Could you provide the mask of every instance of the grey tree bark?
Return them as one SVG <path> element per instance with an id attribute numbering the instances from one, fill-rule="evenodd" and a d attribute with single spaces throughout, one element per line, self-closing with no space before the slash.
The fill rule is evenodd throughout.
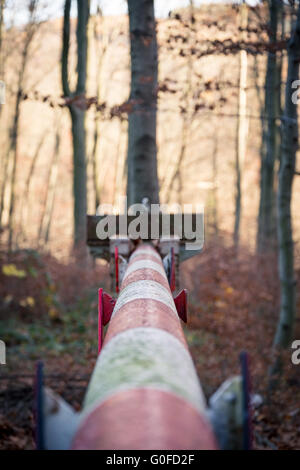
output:
<path id="1" fill-rule="evenodd" d="M 144 197 L 148 198 L 150 203 L 159 203 L 159 188 L 157 168 L 156 125 L 157 103 L 157 51 L 156 28 L 154 13 L 154 0 L 128 0 L 130 31 L 131 57 L 131 88 L 130 99 L 131 109 L 129 115 L 127 163 L 128 167 L 127 180 L 127 190 L 128 204 L 140 203 Z"/>
<path id="2" fill-rule="evenodd" d="M 282 119 L 282 142 L 280 166 L 278 178 L 278 192 L 277 203 L 278 219 L 277 228 L 278 232 L 279 252 L 280 300 L 280 309 L 279 320 L 274 341 L 275 348 L 285 348 L 289 346 L 292 339 L 296 308 L 296 286 L 294 274 L 294 250 L 292 230 L 291 209 L 292 187 L 295 172 L 296 156 L 298 145 L 298 126 L 297 105 L 292 98 L 295 90 L 292 87 L 293 82 L 299 78 L 300 46 L 300 5 L 299 5 L 295 27 L 288 45 L 288 65 L 287 80 L 285 92 L 285 107 Z"/>
<path id="3" fill-rule="evenodd" d="M 260 198 L 258 222 L 257 243 L 257 251 L 263 253 L 267 249 L 273 249 L 276 241 L 276 196 L 274 188 L 274 168 L 276 159 L 279 157 L 280 135 L 280 130 L 278 122 L 278 116 L 280 115 L 281 101 L 280 97 L 281 93 L 281 72 L 280 59 L 275 51 L 269 50 L 267 60 L 267 67 L 265 81 L 265 105 L 263 121 L 262 145 L 261 150 L 261 169 Z M 281 4 L 281 0 L 270 0 L 269 5 L 269 38 L 270 44 L 275 43 L 278 38 L 278 27 L 279 17 L 282 8 Z"/>
<path id="4" fill-rule="evenodd" d="M 77 0 L 77 6 L 78 14 L 76 34 L 77 44 L 77 82 L 75 90 L 71 91 L 69 83 L 68 65 L 70 36 L 70 20 L 71 0 L 65 0 L 64 15 L 63 37 L 62 58 L 62 83 L 64 96 L 70 99 L 68 105 L 72 123 L 73 153 L 73 186 L 74 208 L 74 245 L 77 249 L 85 243 L 86 235 L 87 190 L 86 187 L 86 147 L 85 114 L 86 108 L 85 99 L 86 87 L 87 65 L 87 26 L 89 17 L 90 5 L 89 0 Z"/>

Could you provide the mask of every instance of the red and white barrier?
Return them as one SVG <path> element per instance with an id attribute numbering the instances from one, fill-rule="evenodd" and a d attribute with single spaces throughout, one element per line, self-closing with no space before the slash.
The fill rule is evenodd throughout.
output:
<path id="1" fill-rule="evenodd" d="M 109 326 L 86 394 L 81 422 L 73 440 L 72 449 L 216 449 L 216 442 L 206 415 L 206 404 L 193 362 L 190 355 L 160 256 L 152 246 L 142 244 L 132 255 L 123 279 L 119 296 L 113 310 Z"/>

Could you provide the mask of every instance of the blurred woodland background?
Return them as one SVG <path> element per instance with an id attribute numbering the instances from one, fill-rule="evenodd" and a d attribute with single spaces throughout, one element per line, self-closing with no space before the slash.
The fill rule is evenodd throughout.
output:
<path id="1" fill-rule="evenodd" d="M 189 290 L 189 321 L 186 334 L 207 397 L 229 376 L 239 371 L 238 354 L 243 349 L 250 353 L 253 389 L 263 397 L 263 402 L 253 412 L 255 448 L 284 449 L 300 448 L 300 367 L 291 363 L 291 341 L 300 338 L 298 285 L 300 276 L 300 180 L 296 162 L 298 147 L 297 106 L 290 101 L 295 90 L 285 85 L 297 80 L 300 49 L 300 18 L 298 1 L 264 0 L 251 7 L 248 3 L 211 3 L 198 6 L 191 0 L 186 8 L 170 9 L 168 17 L 155 19 L 158 57 L 156 138 L 159 197 L 161 203 L 204 203 L 206 222 L 206 245 L 203 254 L 185 262 L 181 269 L 182 285 Z M 128 123 L 135 105 L 132 94 L 129 15 L 104 16 L 100 0 L 89 15 L 89 2 L 77 0 L 78 16 L 70 15 L 71 2 L 66 0 L 56 18 L 47 18 L 47 1 L 0 0 L 0 79 L 6 83 L 6 103 L 0 106 L 0 296 L 0 336 L 7 344 L 7 365 L 0 370 L 0 449 L 33 448 L 32 381 L 35 360 L 41 357 L 45 360 L 48 383 L 78 408 L 96 359 L 97 287 L 108 286 L 108 268 L 103 260 L 81 262 L 73 249 L 85 242 L 85 214 L 94 214 L 99 204 L 109 203 L 117 206 L 119 197 L 125 194 L 132 182 L 126 176 L 131 157 L 128 148 Z M 14 23 L 22 2 L 24 23 Z M 133 18 L 137 1 L 128 1 Z"/>

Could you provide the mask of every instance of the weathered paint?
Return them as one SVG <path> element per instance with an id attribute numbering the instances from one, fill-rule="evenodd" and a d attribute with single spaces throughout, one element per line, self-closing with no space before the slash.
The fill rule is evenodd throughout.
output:
<path id="1" fill-rule="evenodd" d="M 120 308 L 127 303 L 137 299 L 145 300 L 155 300 L 171 307 L 175 315 L 177 315 L 177 311 L 174 302 L 173 298 L 168 290 L 159 283 L 151 280 L 138 280 L 140 281 L 133 282 L 121 291 L 115 306 L 112 316 L 113 317 Z"/>
<path id="2" fill-rule="evenodd" d="M 142 245 L 132 255 L 121 288 L 121 292 L 114 308 L 103 347 L 99 356 L 86 394 L 81 422 L 73 443 L 73 448 L 118 449 L 148 449 L 215 448 L 215 443 L 210 426 L 205 417 L 205 401 L 192 359 L 188 351 L 179 319 L 160 256 L 151 246 Z"/>
<path id="3" fill-rule="evenodd" d="M 159 273 L 163 276 L 165 276 L 165 271 L 162 265 L 162 264 L 157 261 L 155 261 L 147 259 L 142 259 L 134 261 L 128 266 L 128 267 L 125 273 L 124 278 L 124 279 L 130 274 L 138 270 L 145 269 L 150 269 L 155 271 Z"/>
<path id="4" fill-rule="evenodd" d="M 147 300 L 147 309 L 144 308 L 143 300 L 136 300 L 124 305 L 111 320 L 109 327 L 106 334 L 104 344 L 108 343 L 112 337 L 130 328 L 149 327 L 159 328 L 172 334 L 187 348 L 185 337 L 182 328 L 178 327 L 179 320 L 174 314 L 171 308 L 163 304 L 156 301 Z"/>
<path id="5" fill-rule="evenodd" d="M 165 275 L 164 278 L 162 275 L 157 272 L 153 270 L 147 269 L 140 269 L 137 271 L 135 271 L 127 276 L 126 277 L 123 281 L 122 286 L 122 291 L 129 284 L 142 280 L 145 280 L 146 277 L 149 280 L 155 281 L 157 282 L 167 289 L 169 289 L 169 284 L 167 279 Z"/>
<path id="6" fill-rule="evenodd" d="M 155 251 L 155 249 L 149 245 L 145 245 L 142 247 L 138 247 L 131 255 L 130 260 L 133 260 L 135 257 L 143 255 L 150 255 L 157 259 L 161 262 L 161 258 L 157 251 Z"/>
<path id="7" fill-rule="evenodd" d="M 173 335 L 160 329 L 148 327 L 128 329 L 113 338 L 104 346 L 98 358 L 84 403 L 85 408 L 97 403 L 98 405 L 111 395 L 123 389 L 142 387 L 152 387 L 172 392 L 184 398 L 198 409 L 204 412 L 205 405 L 201 389 L 192 360 L 188 351 Z"/>
<path id="8" fill-rule="evenodd" d="M 143 253 L 145 254 L 139 252 L 138 254 L 132 253 L 136 255 L 135 256 L 131 255 L 130 259 L 130 263 L 137 261 L 143 260 L 148 259 L 146 260 L 151 260 L 158 263 L 161 263 L 161 259 L 156 256 L 152 256 L 154 255 L 149 251 L 147 251 Z"/>

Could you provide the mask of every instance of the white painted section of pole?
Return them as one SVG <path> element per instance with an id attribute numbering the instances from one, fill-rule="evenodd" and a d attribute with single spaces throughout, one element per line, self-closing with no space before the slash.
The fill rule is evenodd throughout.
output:
<path id="1" fill-rule="evenodd" d="M 205 409 L 205 400 L 191 356 L 181 342 L 171 334 L 158 328 L 140 327 L 127 330 L 115 336 L 105 346 L 98 357 L 85 400 L 84 405 L 85 410 L 89 411 L 99 405 L 113 394 L 125 390 L 140 388 L 154 388 L 172 393 L 184 399 L 198 410 L 203 413 Z"/>
<path id="2" fill-rule="evenodd" d="M 137 256 L 144 255 L 150 255 L 157 258 L 161 263 L 161 258 L 159 254 L 152 248 L 149 247 L 149 249 L 145 248 L 140 248 L 133 252 L 130 258 L 130 262 L 131 261 Z"/>
<path id="3" fill-rule="evenodd" d="M 126 271 L 123 279 L 125 279 L 128 275 L 137 270 L 144 269 L 151 269 L 157 272 L 166 278 L 166 274 L 164 269 L 161 263 L 155 262 L 151 260 L 147 259 L 143 260 L 138 260 L 131 263 L 128 267 Z"/>
<path id="4" fill-rule="evenodd" d="M 144 300 L 155 300 L 163 303 L 171 308 L 176 316 L 178 316 L 174 301 L 170 292 L 158 282 L 150 280 L 140 280 L 126 286 L 121 292 L 119 296 L 113 311 L 112 316 L 113 317 L 119 309 L 127 303 L 137 299 Z"/>

